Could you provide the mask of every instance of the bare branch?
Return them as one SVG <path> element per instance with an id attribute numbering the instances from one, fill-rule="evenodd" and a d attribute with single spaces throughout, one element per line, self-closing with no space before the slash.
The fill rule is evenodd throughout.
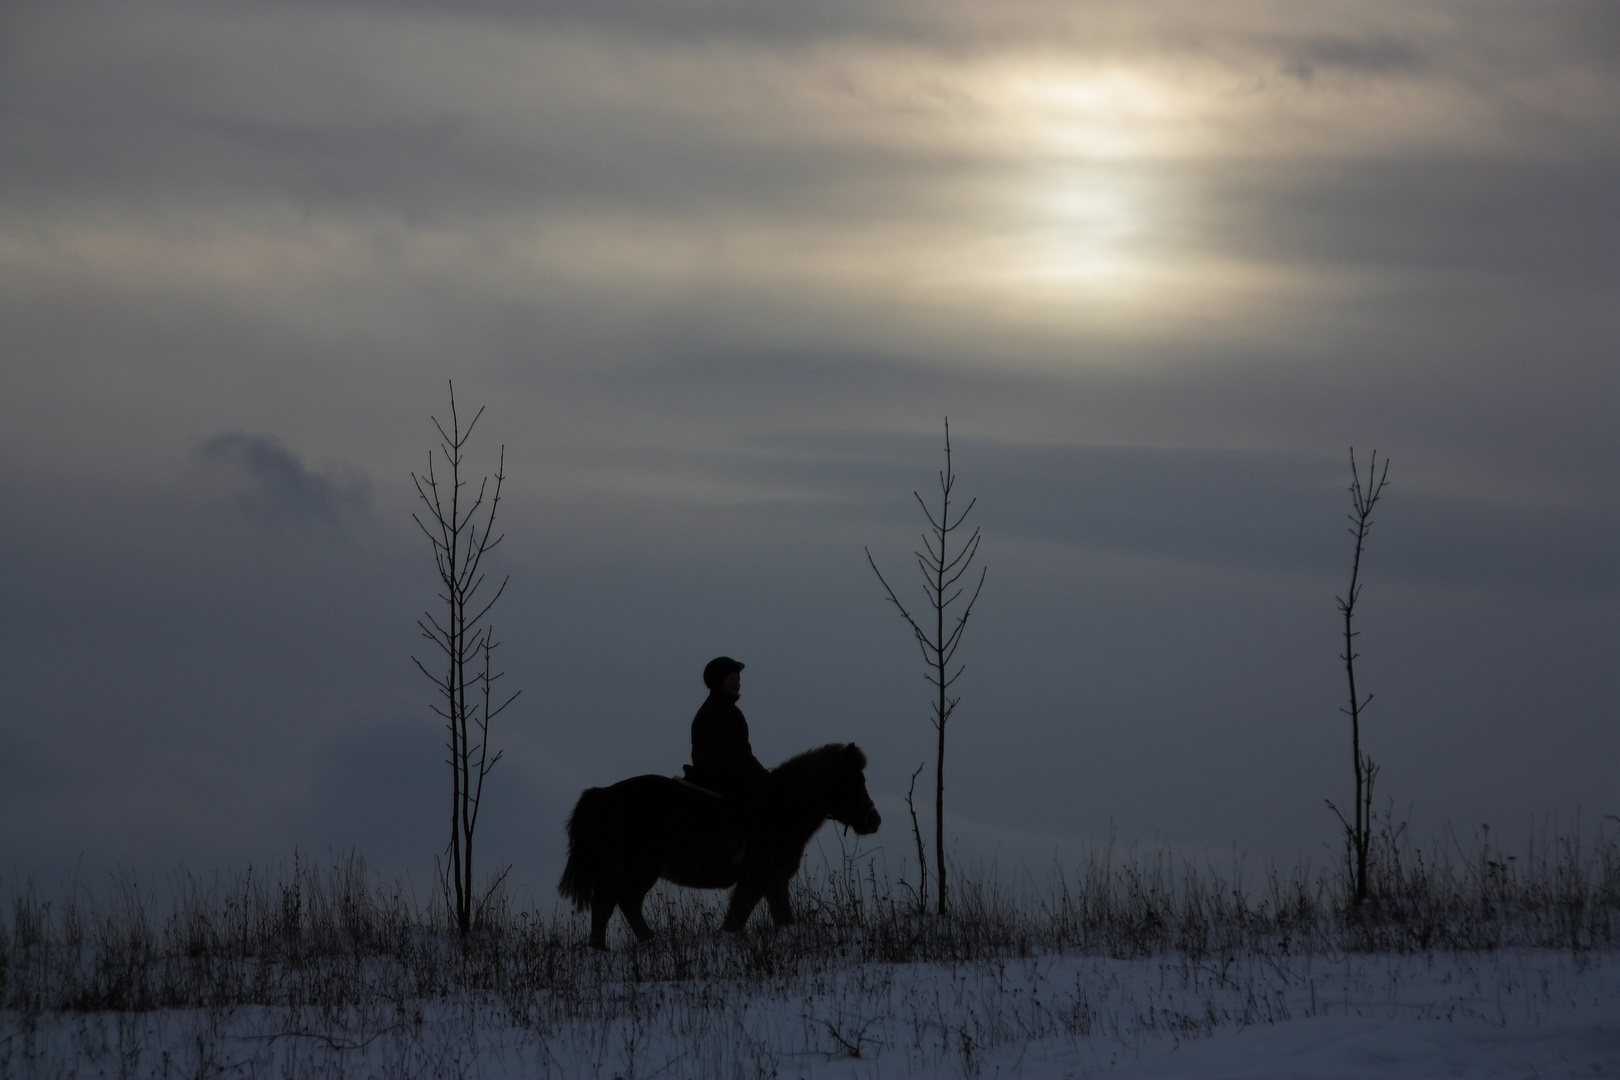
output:
<path id="1" fill-rule="evenodd" d="M 918 638 L 926 642 L 927 636 L 889 586 L 881 571 L 877 568 L 868 548 L 863 548 L 871 566 L 884 588 L 888 599 L 899 610 Z"/>

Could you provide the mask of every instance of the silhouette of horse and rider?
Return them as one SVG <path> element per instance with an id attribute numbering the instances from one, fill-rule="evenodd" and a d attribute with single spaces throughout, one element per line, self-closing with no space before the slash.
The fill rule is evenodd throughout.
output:
<path id="1" fill-rule="evenodd" d="M 881 820 L 864 784 L 865 755 L 854 743 L 832 743 L 798 755 L 769 770 L 753 755 L 747 722 L 738 706 L 743 664 L 725 655 L 708 662 L 702 676 L 709 693 L 691 723 L 692 759 L 681 778 L 652 775 L 635 776 L 605 788 L 586 789 L 568 820 L 568 858 L 558 889 L 579 910 L 592 912 L 591 946 L 605 950 L 607 926 L 616 907 L 641 942 L 654 936 L 641 911 L 644 896 L 660 878 L 688 887 L 734 889 L 722 929 L 740 932 L 763 897 L 777 926 L 795 922 L 787 889 L 812 835 L 830 818 L 864 835 L 877 831 Z"/>

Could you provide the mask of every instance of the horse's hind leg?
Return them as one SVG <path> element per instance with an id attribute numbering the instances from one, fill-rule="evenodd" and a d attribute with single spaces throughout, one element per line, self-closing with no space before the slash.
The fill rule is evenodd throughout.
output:
<path id="1" fill-rule="evenodd" d="M 600 950 L 607 950 L 606 931 L 616 904 L 612 894 L 598 890 L 591 903 L 592 923 L 590 942 L 591 947 Z"/>
<path id="2" fill-rule="evenodd" d="M 620 908 L 629 924 L 639 941 L 644 942 L 651 940 L 655 935 L 643 916 L 642 905 L 644 894 L 632 898 L 628 897 L 620 901 Z"/>
<path id="3" fill-rule="evenodd" d="M 639 941 L 645 942 L 654 938 L 654 933 L 643 916 L 642 906 L 645 897 L 657 880 L 655 875 L 642 881 L 637 881 L 626 885 L 620 892 L 619 907 Z"/>

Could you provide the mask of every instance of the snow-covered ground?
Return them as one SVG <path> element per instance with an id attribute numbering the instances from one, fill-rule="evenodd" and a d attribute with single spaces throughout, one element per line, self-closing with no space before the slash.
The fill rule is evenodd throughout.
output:
<path id="1" fill-rule="evenodd" d="M 1049 955 L 962 964 L 863 964 L 820 970 L 798 965 L 763 980 L 604 982 L 594 1004 L 541 991 L 522 999 L 468 991 L 458 999 L 337 1009 L 319 1001 L 281 1007 L 51 1015 L 29 1025 L 13 1010 L 0 1023 L 0 1073 L 7 1077 L 227 1076 L 699 1077 L 965 1077 L 1436 1078 L 1620 1077 L 1620 959 L 1616 955 L 1516 949 L 1478 953 L 1205 956 L 1198 963 L 1175 955 L 1136 959 Z"/>
<path id="2" fill-rule="evenodd" d="M 81 889 L 50 899 L 30 886 L 0 898 L 0 1080 L 82 1077 L 508 1077 L 693 1078 L 1118 1077 L 1271 1080 L 1620 1077 L 1620 838 L 1605 832 L 1597 843 L 1541 845 L 1557 858 L 1439 860 L 1393 849 L 1382 853 L 1377 892 L 1365 906 L 1346 905 L 1336 879 L 1272 870 L 1250 887 L 1159 853 L 1094 859 L 1038 888 L 1006 887 L 959 875 L 950 917 L 920 913 L 910 887 L 890 882 L 873 859 L 844 858 L 795 883 L 800 924 L 775 932 L 761 911 L 743 936 L 717 931 L 725 895 L 659 887 L 648 900 L 655 939 L 639 946 L 616 918 L 606 953 L 587 948 L 585 916 L 512 902 L 499 894 L 472 935 L 457 936 L 438 907 L 418 908 L 398 886 L 371 879 L 360 862 L 204 879 L 173 878 L 167 902 L 149 885 L 120 880 L 96 897 Z"/>

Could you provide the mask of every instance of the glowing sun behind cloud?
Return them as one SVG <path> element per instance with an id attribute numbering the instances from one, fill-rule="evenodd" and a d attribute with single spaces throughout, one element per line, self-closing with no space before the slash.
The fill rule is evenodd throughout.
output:
<path id="1" fill-rule="evenodd" d="M 1054 328 L 1079 322 L 1123 331 L 1147 317 L 1208 306 L 1210 291 L 1234 283 L 1231 267 L 1217 270 L 1189 236 L 1187 178 L 1209 143 L 1208 100 L 1192 80 L 1145 67 L 1093 66 L 1019 58 L 963 73 L 981 107 L 973 134 L 980 152 L 993 161 L 995 180 L 982 191 L 984 213 L 956 284 L 1007 314 Z"/>
<path id="2" fill-rule="evenodd" d="M 1154 276 L 1151 255 L 1142 250 L 1154 210 L 1153 195 L 1143 182 L 1117 170 L 1079 168 L 1052 169 L 1050 176 L 1036 179 L 1020 194 L 1026 203 L 1030 226 L 1008 254 L 1007 276 L 1027 287 L 1071 286 L 1098 291 L 1115 299 L 1127 299 Z"/>

